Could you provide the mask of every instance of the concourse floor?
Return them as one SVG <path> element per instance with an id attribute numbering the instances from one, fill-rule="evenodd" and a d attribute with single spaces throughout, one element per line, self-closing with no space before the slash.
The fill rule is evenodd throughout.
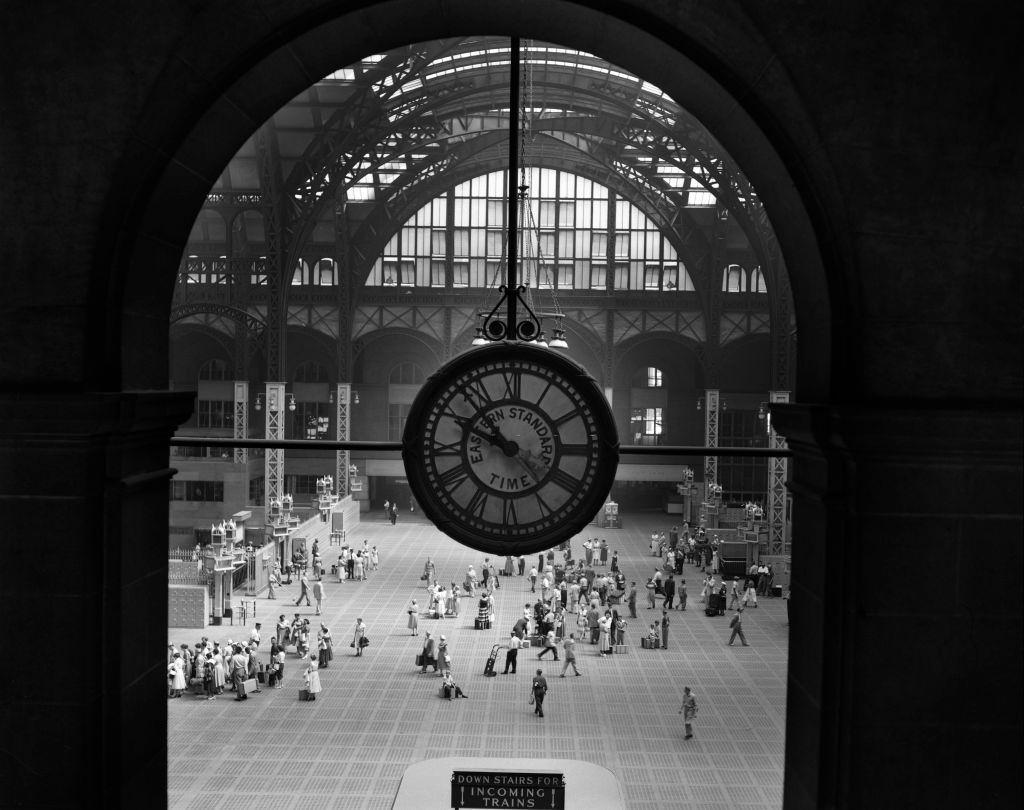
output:
<path id="1" fill-rule="evenodd" d="M 695 566 L 683 566 L 690 597 L 687 612 L 671 611 L 668 650 L 642 650 L 639 639 L 662 610 L 647 610 L 643 583 L 656 567 L 648 549 L 651 528 L 669 529 L 673 516 L 653 512 L 623 516 L 624 529 L 606 530 L 591 526 L 571 542 L 577 555 L 585 537 L 605 537 L 628 581 L 638 581 L 638 615 L 626 629 L 628 653 L 601 658 L 586 641 L 576 646 L 581 677 L 559 678 L 562 662 L 536 661 L 536 649 L 520 650 L 518 674 L 503 675 L 504 650 L 498 656 L 496 678 L 482 675 L 492 645 L 504 641 L 525 603 L 535 601 L 527 577 L 500 578 L 493 631 L 475 631 L 476 599 L 463 599 L 460 619 L 420 620 L 420 636 L 411 637 L 404 607 L 413 596 L 423 607 L 426 593 L 420 578 L 427 555 L 434 559 L 440 580 L 462 582 L 468 564 L 479 570 L 485 555 L 453 542 L 428 523 L 403 513 L 393 527 L 378 513 L 366 516 L 348 540 L 378 546 L 381 566 L 367 581 L 340 583 L 325 576 L 324 616 L 314 616 L 315 607 L 295 607 L 296 584 L 277 590 L 277 601 L 257 599 L 257 618 L 263 625 L 260 660 L 268 660 L 269 641 L 279 613 L 308 615 L 314 628 L 321 618 L 333 631 L 336 657 L 320 675 L 323 691 L 315 702 L 298 702 L 302 664 L 289 654 L 284 689 L 267 689 L 240 703 L 228 692 L 211 702 L 188 695 L 168 701 L 168 807 L 287 810 L 291 808 L 391 808 L 405 767 L 425 759 L 447 757 L 523 757 L 586 760 L 614 772 L 629 810 L 781 808 L 788 634 L 784 600 L 768 598 L 743 613 L 748 647 L 727 646 L 729 616 L 708 618 L 698 602 L 701 576 Z M 447 637 L 455 679 L 470 698 L 448 702 L 437 697 L 440 679 L 431 671 L 422 676 L 413 659 L 422 646 L 424 629 Z M 169 643 L 194 645 L 204 634 L 217 641 L 248 639 L 249 625 L 169 630 Z M 678 710 L 686 684 L 694 691 L 699 708 L 693 740 L 686 740 Z M 530 676 L 539 665 L 550 683 L 542 720 L 528 703 Z M 371 645 L 360 658 L 348 646 L 357 616 L 364 619 Z M 438 796 L 438 808 L 447 807 L 446 796 Z"/>

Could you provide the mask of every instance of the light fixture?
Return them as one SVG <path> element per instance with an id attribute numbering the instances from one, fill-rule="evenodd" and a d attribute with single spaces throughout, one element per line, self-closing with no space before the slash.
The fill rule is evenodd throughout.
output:
<path id="1" fill-rule="evenodd" d="M 564 337 L 564 330 L 557 328 L 553 329 L 554 336 L 549 345 L 550 348 L 568 349 L 568 344 Z"/>
<path id="2" fill-rule="evenodd" d="M 765 421 L 768 411 L 768 403 L 763 401 L 759 403 L 757 417 L 759 421 Z"/>
<path id="3" fill-rule="evenodd" d="M 352 400 L 352 404 L 358 405 L 360 402 L 358 391 L 352 390 L 351 392 Z"/>
<path id="4" fill-rule="evenodd" d="M 263 395 L 264 394 L 260 393 L 256 395 L 254 402 L 254 409 L 261 412 L 263 404 Z"/>
<path id="5" fill-rule="evenodd" d="M 334 404 L 335 399 L 334 396 L 334 392 L 333 388 L 329 388 L 329 392 L 328 401 L 329 404 Z"/>
<path id="6" fill-rule="evenodd" d="M 296 403 L 294 394 L 289 394 L 288 406 L 288 410 L 292 412 L 296 411 Z"/>
<path id="7" fill-rule="evenodd" d="M 697 399 L 696 404 L 696 409 L 699 413 L 703 410 L 704 404 L 704 397 L 702 396 Z"/>
<path id="8" fill-rule="evenodd" d="M 476 329 L 476 335 L 472 341 L 471 345 L 476 346 L 486 345 L 489 342 L 483 333 L 483 328 L 479 326 Z"/>

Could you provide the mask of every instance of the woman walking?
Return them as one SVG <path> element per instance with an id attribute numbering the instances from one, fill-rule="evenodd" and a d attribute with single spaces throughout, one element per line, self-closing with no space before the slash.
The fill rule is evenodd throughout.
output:
<path id="1" fill-rule="evenodd" d="M 355 650 L 355 656 L 362 656 L 363 647 L 367 645 L 364 642 L 366 626 L 361 618 L 358 618 L 355 626 L 353 638 L 351 645 Z"/>
<path id="2" fill-rule="evenodd" d="M 418 615 L 419 609 L 416 600 L 412 599 L 407 609 L 408 618 L 407 627 L 412 630 L 411 635 L 414 636 L 418 635 Z"/>

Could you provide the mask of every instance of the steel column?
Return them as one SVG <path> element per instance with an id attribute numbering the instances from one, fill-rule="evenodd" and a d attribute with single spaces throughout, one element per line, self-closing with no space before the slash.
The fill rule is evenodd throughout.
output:
<path id="1" fill-rule="evenodd" d="M 705 447 L 718 447 L 719 427 L 719 389 L 707 389 L 705 393 Z M 705 456 L 704 465 L 705 500 L 708 500 L 708 487 L 712 484 L 717 483 L 717 456 Z"/>
<path id="2" fill-rule="evenodd" d="M 338 383 L 335 390 L 336 412 L 336 441 L 350 441 L 350 423 L 351 385 L 347 383 Z M 335 490 L 339 498 L 343 498 L 349 494 L 350 486 L 349 468 L 351 463 L 350 450 L 337 450 L 336 455 L 336 485 Z"/>
<path id="3" fill-rule="evenodd" d="M 787 554 L 791 551 L 786 545 L 785 534 L 786 481 L 788 477 L 788 459 L 784 457 L 772 457 L 769 461 L 768 496 L 768 512 L 769 546 L 771 554 Z M 768 416 L 769 449 L 787 449 L 786 441 L 774 428 L 771 422 L 770 410 Z M 788 403 L 790 395 L 788 391 L 770 391 L 769 396 L 770 403 Z"/>
<path id="4" fill-rule="evenodd" d="M 269 440 L 281 440 L 286 436 L 284 431 L 286 403 L 285 382 L 267 382 L 265 389 L 265 437 Z M 284 451 L 279 448 L 268 448 L 265 452 L 265 495 L 264 504 L 269 513 L 271 503 L 275 501 L 279 502 L 283 499 Z"/>
<path id="5" fill-rule="evenodd" d="M 237 439 L 248 439 L 249 382 L 245 381 L 234 381 L 234 404 L 233 437 Z M 235 464 L 243 464 L 247 463 L 248 453 L 247 448 L 235 446 L 233 454 L 233 459 Z"/>

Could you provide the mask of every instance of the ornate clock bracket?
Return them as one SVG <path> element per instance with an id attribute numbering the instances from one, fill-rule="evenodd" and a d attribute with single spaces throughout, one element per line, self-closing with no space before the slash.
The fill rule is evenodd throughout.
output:
<path id="1" fill-rule="evenodd" d="M 526 289 L 523 285 L 517 285 L 513 296 L 507 286 L 503 285 L 499 287 L 500 299 L 484 320 L 483 329 L 488 339 L 492 341 L 509 340 L 531 341 L 536 340 L 541 331 L 540 321 L 524 297 Z M 520 306 L 526 314 L 525 318 L 518 311 Z M 499 312 L 505 307 L 506 313 Z M 509 270 L 510 277 L 515 275 Z"/>
<path id="2" fill-rule="evenodd" d="M 520 140 L 519 132 L 520 124 L 520 37 L 511 37 L 510 77 L 510 104 L 508 164 L 509 189 L 508 202 L 508 230 L 506 268 L 506 284 L 499 288 L 501 296 L 494 308 L 487 314 L 482 329 L 490 341 L 507 340 L 536 341 L 541 333 L 541 323 L 524 296 L 526 287 L 518 283 L 518 239 L 517 235 L 518 207 L 520 200 L 525 204 L 526 185 L 520 185 L 516 191 L 511 188 L 512 179 L 517 175 Z M 501 311 L 504 307 L 504 319 Z"/>

